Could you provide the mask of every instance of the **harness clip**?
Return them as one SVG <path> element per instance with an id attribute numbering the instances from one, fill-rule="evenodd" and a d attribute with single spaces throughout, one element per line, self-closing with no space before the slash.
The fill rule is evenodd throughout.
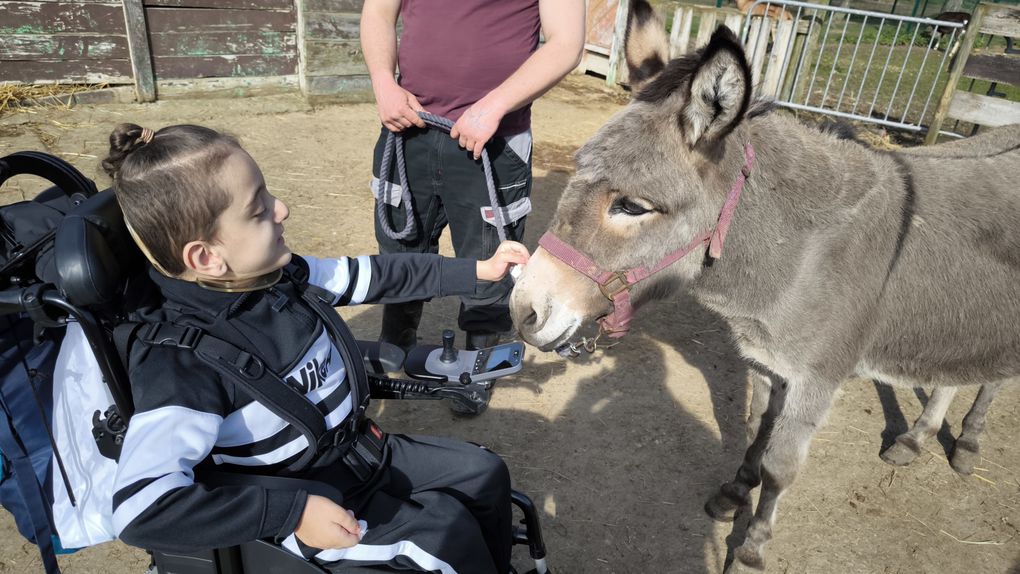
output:
<path id="1" fill-rule="evenodd" d="M 614 272 L 606 281 L 598 284 L 600 290 L 605 297 L 610 300 L 614 300 L 616 296 L 625 291 L 629 290 L 631 286 L 624 275 L 618 272 Z M 609 287 L 615 282 L 619 282 L 618 286 Z"/>
<path id="2" fill-rule="evenodd" d="M 242 376 L 251 379 L 257 379 L 263 376 L 265 370 L 263 362 L 258 358 L 243 350 L 234 362 L 233 365 Z"/>

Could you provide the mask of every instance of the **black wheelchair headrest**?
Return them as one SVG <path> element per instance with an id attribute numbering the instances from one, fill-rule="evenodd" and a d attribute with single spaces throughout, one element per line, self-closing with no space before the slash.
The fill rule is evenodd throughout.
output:
<path id="1" fill-rule="evenodd" d="M 144 258 L 127 231 L 121 211 L 111 188 L 90 197 L 62 219 L 56 231 L 54 253 L 58 279 L 58 287 L 70 303 L 80 306 L 101 305 L 113 302 L 122 296 L 128 278 L 141 271 L 145 264 Z"/>

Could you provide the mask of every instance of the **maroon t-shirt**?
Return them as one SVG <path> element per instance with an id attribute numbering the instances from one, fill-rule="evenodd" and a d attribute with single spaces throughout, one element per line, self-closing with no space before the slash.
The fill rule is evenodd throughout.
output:
<path id="1" fill-rule="evenodd" d="M 456 121 L 465 110 L 499 85 L 518 69 L 537 47 L 540 27 L 538 0 L 401 0 L 403 30 L 398 50 L 398 65 L 401 85 L 417 97 L 422 106 L 430 112 Z M 509 135 L 526 131 L 530 126 L 530 104 L 505 115 L 495 135 Z"/>

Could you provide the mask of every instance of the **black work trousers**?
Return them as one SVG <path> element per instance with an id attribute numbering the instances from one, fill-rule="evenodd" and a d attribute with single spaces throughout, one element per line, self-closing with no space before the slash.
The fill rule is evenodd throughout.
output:
<path id="1" fill-rule="evenodd" d="M 403 135 L 407 176 L 416 226 L 415 232 L 405 239 L 393 240 L 383 232 L 377 215 L 375 224 L 380 253 L 408 252 L 437 254 L 439 239 L 444 229 L 449 225 L 453 248 L 458 257 L 482 260 L 491 257 L 499 243 L 497 228 L 484 220 L 483 215 L 491 203 L 481 160 L 476 160 L 443 130 L 411 128 Z M 462 297 L 458 323 L 461 329 L 468 332 L 499 333 L 512 329 L 508 303 L 513 280 L 507 277 L 497 282 L 480 282 L 473 297 Z M 526 162 L 502 137 L 494 137 L 486 146 L 490 159 L 499 203 L 504 207 L 519 204 L 529 197 L 532 185 L 530 140 L 529 136 Z M 421 302 L 386 305 L 382 339 L 403 346 L 413 346 L 414 342 L 402 340 L 398 333 L 402 326 L 412 334 L 420 318 Z M 390 173 L 380 177 L 381 158 L 388 132 L 384 127 L 375 149 L 373 176 L 400 185 L 395 161 L 391 162 Z M 386 213 L 391 228 L 400 231 L 406 222 L 404 206 L 387 205 Z M 507 239 L 519 241 L 523 237 L 525 217 L 519 209 L 514 221 L 506 227 Z"/>

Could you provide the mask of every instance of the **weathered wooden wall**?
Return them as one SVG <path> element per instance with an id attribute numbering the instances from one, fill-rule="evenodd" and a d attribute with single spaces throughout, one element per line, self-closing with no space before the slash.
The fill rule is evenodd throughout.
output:
<path id="1" fill-rule="evenodd" d="M 81 0 L 74 2 L 41 1 L 33 2 L 0 0 L 0 81 L 28 83 L 49 82 L 132 83 L 132 71 L 126 35 L 123 10 L 120 2 Z"/>
<path id="2" fill-rule="evenodd" d="M 293 0 L 144 0 L 145 12 L 156 80 L 219 77 L 281 76 L 296 74 L 298 61 L 297 40 L 297 15 Z"/>
<path id="3" fill-rule="evenodd" d="M 243 81 L 277 78 L 283 86 L 298 84 L 309 98 L 369 102 L 373 96 L 360 45 L 359 23 L 363 0 L 130 0 L 127 19 L 123 2 L 107 0 L 0 0 L 0 82 L 36 83 L 65 82 L 136 84 L 139 101 L 148 101 L 156 97 L 157 85 L 172 81 L 214 78 Z"/>
<path id="4" fill-rule="evenodd" d="M 286 76 L 296 74 L 298 65 L 297 28 L 297 11 L 293 0 L 144 0 L 145 23 L 151 54 L 151 64 L 156 80 L 220 77 Z M 31 2 L 0 0 L 0 80 L 30 83 L 51 82 L 133 83 L 133 78 L 123 8 L 120 2 L 93 0 L 58 1 L 50 0 Z"/>
<path id="5" fill-rule="evenodd" d="M 312 100 L 372 101 L 371 86 L 360 43 L 359 22 L 364 0 L 298 0 L 301 16 L 301 80 L 303 92 Z"/>

